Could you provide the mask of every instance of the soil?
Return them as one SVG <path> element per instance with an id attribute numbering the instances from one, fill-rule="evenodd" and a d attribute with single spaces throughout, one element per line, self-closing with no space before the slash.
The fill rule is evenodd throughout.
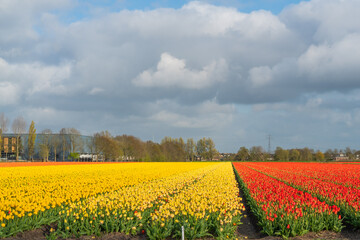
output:
<path id="1" fill-rule="evenodd" d="M 282 240 L 283 238 L 279 237 L 267 236 L 261 233 L 259 228 L 256 225 L 256 219 L 250 211 L 247 205 L 245 203 L 245 209 L 244 216 L 242 219 L 242 224 L 238 226 L 237 233 L 237 238 L 240 240 L 250 239 L 267 240 Z M 316 233 L 311 232 L 304 235 L 291 238 L 288 239 L 290 240 L 335 240 L 339 239 L 344 240 L 360 240 L 360 231 L 358 230 L 352 231 L 350 227 L 346 227 L 339 233 L 328 231 L 323 231 Z M 3 239 L 6 240 L 44 240 L 50 232 L 50 226 L 43 226 L 42 228 L 17 234 L 18 235 Z M 138 235 L 134 236 L 130 235 L 126 235 L 122 233 L 111 233 L 109 234 L 105 234 L 99 237 L 93 236 L 83 236 L 77 239 L 82 240 L 145 240 L 147 239 L 146 235 Z M 74 240 L 78 238 L 72 238 L 67 240 Z M 208 238 L 205 240 L 213 240 L 212 238 Z"/>
<path id="2" fill-rule="evenodd" d="M 245 209 L 246 209 L 244 213 L 246 217 L 242 218 L 242 223 L 244 224 L 239 225 L 237 231 L 237 235 L 239 240 L 249 239 L 270 240 L 280 240 L 284 239 L 280 237 L 267 236 L 261 233 L 259 228 L 256 225 L 256 221 L 254 216 L 249 210 L 248 206 L 245 205 Z M 323 231 L 316 233 L 310 232 L 302 236 L 292 237 L 288 240 L 325 240 L 329 239 L 334 240 L 340 239 L 347 240 L 360 240 L 360 230 L 353 231 L 349 228 L 345 228 L 339 233 L 328 231 Z"/>
<path id="3" fill-rule="evenodd" d="M 348 229 L 343 229 L 341 233 L 337 233 L 329 231 L 324 231 L 316 233 L 310 233 L 300 236 L 289 238 L 289 240 L 335 240 L 339 239 L 344 240 L 360 240 L 360 231 L 352 231 Z M 239 240 L 251 239 L 268 240 L 283 240 L 279 237 L 266 236 L 260 233 L 258 229 L 252 224 L 250 218 L 243 218 L 243 224 L 239 225 L 238 228 L 237 235 Z M 3 239 L 5 240 L 45 240 L 48 233 L 49 235 L 49 226 L 44 226 L 43 228 L 24 232 L 8 238 Z M 113 233 L 109 234 L 105 234 L 99 237 L 91 236 L 83 236 L 78 240 L 141 240 L 145 240 L 147 239 L 146 235 L 135 235 L 137 236 L 126 235 L 122 233 Z M 67 240 L 74 240 L 78 238 L 72 238 Z M 209 238 L 205 240 L 213 240 Z"/>

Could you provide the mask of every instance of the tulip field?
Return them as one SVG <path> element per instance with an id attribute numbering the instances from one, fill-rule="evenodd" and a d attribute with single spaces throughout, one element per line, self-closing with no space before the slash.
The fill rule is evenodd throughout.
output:
<path id="1" fill-rule="evenodd" d="M 47 239 L 55 239 L 78 238 L 82 236 L 99 236 L 107 233 L 116 232 L 132 235 L 143 235 L 150 239 L 181 239 L 183 226 L 185 239 L 199 239 L 209 237 L 219 239 L 237 239 L 237 225 L 243 224 L 245 207 L 242 203 L 246 202 L 262 232 L 267 235 L 289 237 L 325 230 L 340 232 L 345 224 L 356 229 L 360 229 L 360 164 L 273 162 L 196 162 L 184 163 L 40 163 L 0 164 L 0 238 L 5 238 L 21 232 L 48 226 Z M 241 194 L 245 197 L 243 201 Z"/>
<path id="2" fill-rule="evenodd" d="M 354 229 L 359 229 L 360 225 L 360 165 L 356 164 L 307 163 L 283 162 L 246 162 L 244 163 L 234 163 L 238 178 L 247 199 L 264 233 L 271 235 L 280 235 L 285 237 L 301 235 L 309 231 L 331 230 L 337 232 L 341 231 L 345 223 Z"/>
<path id="3" fill-rule="evenodd" d="M 39 228 L 44 225 L 53 226 L 46 238 L 50 239 L 76 237 L 83 235 L 98 236 L 105 233 L 116 232 L 121 232 L 134 235 L 139 234 L 147 235 L 149 239 L 181 238 L 183 225 L 186 239 L 192 239 L 210 236 L 221 239 L 234 238 L 237 226 L 240 222 L 244 208 L 239 197 L 239 190 L 231 163 L 115 163 L 108 164 L 54 165 L 14 167 L 0 167 L 0 237 L 7 237 L 23 231 Z"/>

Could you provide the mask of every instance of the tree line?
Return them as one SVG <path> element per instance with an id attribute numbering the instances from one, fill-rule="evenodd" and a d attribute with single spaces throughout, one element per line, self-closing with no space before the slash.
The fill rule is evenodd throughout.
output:
<path id="1" fill-rule="evenodd" d="M 358 160 L 360 155 L 360 151 L 355 150 L 348 147 L 342 150 L 334 149 L 329 149 L 324 152 L 305 147 L 300 149 L 284 149 L 280 147 L 277 147 L 273 154 L 265 151 L 261 146 L 254 146 L 249 149 L 245 147 L 240 147 L 237 153 L 233 156 L 233 160 L 238 161 L 286 161 L 329 161 L 333 160 L 342 153 L 346 157 L 351 161 Z"/>
<path id="2" fill-rule="evenodd" d="M 108 131 L 102 131 L 102 132 L 94 134 L 92 147 L 96 156 L 102 156 L 105 161 L 113 161 L 111 160 L 120 161 L 133 161 L 133 160 L 146 162 L 157 161 L 161 162 L 170 161 L 198 161 L 203 160 L 210 161 L 214 159 L 218 154 L 213 141 L 211 138 L 204 138 L 200 139 L 196 142 L 191 138 L 187 139 L 185 143 L 182 137 L 178 138 L 164 137 L 160 143 L 156 143 L 152 141 L 143 141 L 136 137 L 129 135 L 122 135 L 113 137 Z"/>
<path id="3" fill-rule="evenodd" d="M 181 138 L 164 137 L 160 143 L 156 143 L 151 141 L 143 141 L 136 137 L 128 135 L 113 136 L 107 131 L 103 131 L 96 133 L 91 137 L 83 138 L 79 130 L 72 128 L 63 128 L 58 132 L 54 132 L 50 129 L 46 129 L 37 134 L 34 121 L 32 121 L 27 132 L 25 120 L 21 117 L 17 117 L 13 122 L 11 129 L 16 138 L 15 144 L 16 160 L 19 160 L 19 153 L 26 153 L 26 159 L 33 161 L 35 157 L 44 161 L 49 161 L 50 155 L 52 161 L 67 160 L 71 159 L 79 162 L 80 154 L 85 152 L 90 153 L 92 158 L 96 161 L 189 161 L 212 160 L 219 155 L 212 138 L 202 138 L 197 141 L 191 138 L 185 141 Z M 0 115 L 0 153 L 3 149 L 2 134 L 8 131 L 9 121 L 2 112 Z M 27 136 L 26 140 L 22 140 L 23 133 Z M 57 158 L 61 155 L 61 159 Z"/>

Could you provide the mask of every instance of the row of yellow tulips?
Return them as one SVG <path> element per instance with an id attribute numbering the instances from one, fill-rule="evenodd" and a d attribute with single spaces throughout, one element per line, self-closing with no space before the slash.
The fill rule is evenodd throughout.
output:
<path id="1" fill-rule="evenodd" d="M 170 236 L 178 237 L 182 226 L 186 227 L 185 233 L 188 239 L 211 235 L 219 238 L 234 237 L 236 225 L 240 223 L 241 213 L 243 207 L 238 196 L 239 192 L 232 168 L 230 163 L 128 163 L 126 164 L 80 165 L 37 167 L 28 167 L 0 169 L 1 177 L 0 189 L 3 193 L 0 204 L 0 236 L 7 236 L 18 231 L 26 230 L 30 226 L 37 226 L 36 221 L 43 223 L 57 222 L 56 229 L 52 229 L 49 238 L 77 236 L 84 235 L 98 235 L 104 232 L 111 232 L 115 231 L 136 234 L 147 234 L 150 239 L 162 239 Z"/>

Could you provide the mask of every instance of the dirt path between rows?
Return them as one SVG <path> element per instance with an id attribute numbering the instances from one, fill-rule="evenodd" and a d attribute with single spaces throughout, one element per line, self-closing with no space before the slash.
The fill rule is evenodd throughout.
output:
<path id="1" fill-rule="evenodd" d="M 337 233 L 328 231 L 324 231 L 317 233 L 309 233 L 303 236 L 299 236 L 288 239 L 291 240 L 335 240 L 339 239 L 344 240 L 360 240 L 360 232 L 343 229 L 342 233 Z M 266 240 L 283 240 L 279 237 L 266 236 L 260 233 L 260 232 L 254 225 L 251 221 L 251 217 L 247 216 L 249 217 L 243 218 L 243 224 L 239 225 L 238 228 L 237 235 L 239 240 L 251 239 Z M 47 235 L 49 234 L 49 227 L 45 226 L 40 229 L 38 229 L 17 234 L 18 235 L 11 237 L 3 239 L 5 240 L 45 240 Z M 80 240 L 141 240 L 145 240 L 147 239 L 146 235 L 135 235 L 137 236 L 126 235 L 122 233 L 113 233 L 109 234 L 105 234 L 99 237 L 91 236 L 81 236 Z M 75 240 L 77 238 L 71 238 L 71 240 Z M 205 240 L 213 240 L 209 238 Z M 248 214 L 246 210 L 245 214 Z"/>
<path id="2" fill-rule="evenodd" d="M 244 217 L 242 219 L 242 224 L 238 226 L 237 235 L 239 240 L 251 239 L 268 240 L 282 240 L 281 237 L 266 236 L 260 232 L 260 228 L 256 226 L 256 218 L 251 212 L 244 200 L 243 199 L 245 207 Z M 292 240 L 334 240 L 338 239 L 345 240 L 360 240 L 360 230 L 353 231 L 349 228 L 344 228 L 341 233 L 337 233 L 329 231 L 323 231 L 316 233 L 311 232 L 304 235 L 291 238 L 288 239 Z M 17 234 L 18 235 L 11 237 L 3 239 L 5 240 L 42 240 L 46 239 L 46 235 L 48 235 L 50 230 L 50 226 L 43 226 L 42 228 Z M 82 236 L 79 240 L 94 240 L 92 239 L 101 240 L 145 240 L 147 239 L 146 235 L 135 235 L 137 236 L 126 235 L 122 233 L 113 233 L 109 234 L 105 234 L 99 237 L 91 236 Z M 244 199 L 241 192 L 240 193 L 240 197 Z M 73 238 L 70 240 L 74 240 L 77 238 Z M 209 238 L 205 240 L 213 240 Z"/>

